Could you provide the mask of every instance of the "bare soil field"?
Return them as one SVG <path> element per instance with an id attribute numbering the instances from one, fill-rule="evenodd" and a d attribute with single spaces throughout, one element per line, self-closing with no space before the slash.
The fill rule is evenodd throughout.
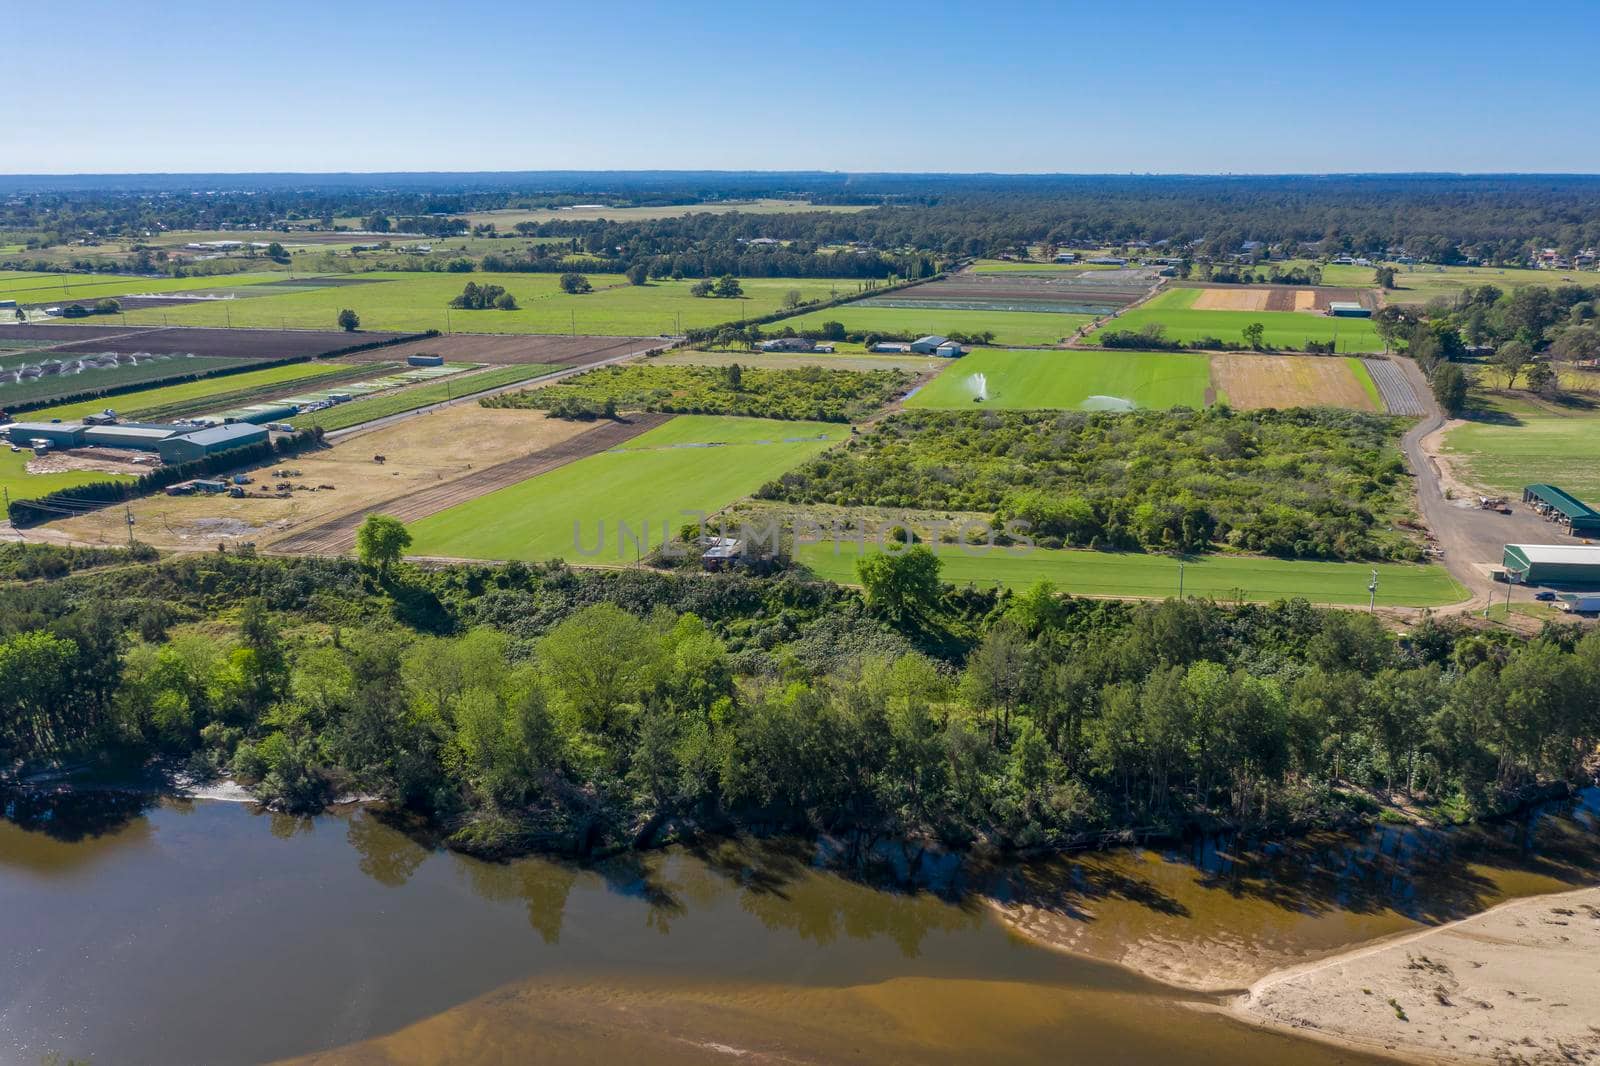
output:
<path id="1" fill-rule="evenodd" d="M 272 543 L 273 551 L 297 554 L 339 554 L 352 550 L 357 529 L 368 513 L 385 513 L 409 523 L 614 447 L 671 419 L 671 414 L 637 414 L 625 421 L 603 421 L 596 425 L 577 424 L 582 430 L 529 455 L 467 473 L 454 479 L 380 500 Z M 361 440 L 370 443 L 371 436 Z"/>
<path id="2" fill-rule="evenodd" d="M 1217 285 L 1203 287 L 1191 306 L 1196 310 L 1231 311 L 1295 311 L 1325 313 L 1332 302 L 1357 302 L 1375 309 L 1375 298 L 1366 289 L 1323 287 L 1297 287 L 1281 285 Z"/>
<path id="3" fill-rule="evenodd" d="M 429 489 L 502 462 L 542 451 L 584 432 L 591 425 L 548 418 L 536 411 L 487 409 L 471 403 L 452 406 L 352 437 L 327 448 L 285 460 L 277 460 L 247 471 L 256 481 L 248 487 L 255 494 L 278 481 L 267 476 L 275 469 L 299 469 L 302 476 L 287 479 L 296 487 L 288 498 L 255 495 L 240 499 L 225 496 L 149 497 L 131 503 L 137 537 L 160 548 L 212 548 L 220 540 L 267 542 L 351 512 L 367 513 L 381 502 Z M 54 523 L 51 528 L 87 542 L 114 544 L 127 540 L 121 507 L 109 508 Z M 387 459 L 382 465 L 373 461 L 379 453 Z M 325 483 L 334 486 L 331 490 L 314 488 Z"/>
<path id="4" fill-rule="evenodd" d="M 55 347 L 59 352 L 83 352 L 126 351 L 159 354 L 191 354 L 238 358 L 283 359 L 320 356 L 358 345 L 400 340 L 410 335 L 402 333 L 293 330 L 260 330 L 171 327 L 145 330 L 121 330 Z M 377 353 L 392 352 L 391 347 L 376 350 L 375 358 L 386 361 L 394 357 Z M 75 331 L 84 327 L 69 327 Z"/>
<path id="5" fill-rule="evenodd" d="M 150 328 L 102 325 L 23 324 L 12 322 L 0 324 L 0 342 L 17 340 L 37 342 L 46 347 L 57 347 L 74 344 L 79 341 L 89 341 L 114 337 L 130 337 L 156 331 Z"/>
<path id="6" fill-rule="evenodd" d="M 1042 275 L 1008 273 L 981 274 L 969 272 L 915 286 L 864 301 L 864 306 L 913 306 L 930 303 L 952 309 L 1062 311 L 1086 313 L 1113 310 L 1145 297 L 1159 278 L 1153 270 L 1105 270 L 1074 274 Z"/>
<path id="7" fill-rule="evenodd" d="M 544 364 L 580 366 L 636 351 L 641 354 L 650 349 L 665 346 L 668 342 L 660 338 L 601 336 L 486 334 L 448 334 L 349 354 L 341 357 L 346 360 L 380 362 L 403 361 L 411 354 L 438 354 L 453 362 L 468 362 L 495 365 Z"/>
<path id="8" fill-rule="evenodd" d="M 951 361 L 940 357 L 903 354 L 889 355 L 875 355 L 862 353 L 822 354 L 790 352 L 712 352 L 692 350 L 672 351 L 654 361 L 658 365 L 685 365 L 726 367 L 735 363 L 747 368 L 792 369 L 813 367 L 859 371 L 889 369 L 899 369 L 918 374 L 931 374 L 951 365 Z"/>
<path id="9" fill-rule="evenodd" d="M 1344 359 L 1331 357 L 1291 356 L 1232 353 L 1213 355 L 1211 362 L 1212 381 L 1226 395 L 1229 403 L 1235 409 L 1274 408 L 1315 405 L 1333 405 L 1359 411 L 1376 410 L 1367 391 L 1351 372 Z"/>

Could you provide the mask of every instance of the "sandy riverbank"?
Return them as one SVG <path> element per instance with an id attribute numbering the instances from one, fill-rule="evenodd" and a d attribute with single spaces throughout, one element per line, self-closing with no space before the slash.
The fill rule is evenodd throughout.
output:
<path id="1" fill-rule="evenodd" d="M 1461 1062 L 1600 1063 L 1600 887 L 1512 901 L 1461 921 L 1395 938 L 1265 976 L 1235 1002 L 1234 1010 L 1249 1021 L 1328 1041 L 1398 1054 L 1408 1059 Z"/>

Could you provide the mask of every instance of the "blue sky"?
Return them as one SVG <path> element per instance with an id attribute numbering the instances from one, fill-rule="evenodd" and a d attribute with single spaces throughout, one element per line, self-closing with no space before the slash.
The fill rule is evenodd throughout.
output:
<path id="1" fill-rule="evenodd" d="M 1388 170 L 1600 172 L 1600 80 L 1594 72 L 1600 26 L 1596 4 L 1402 0 L 1379 4 L 1132 2 L 843 3 L 597 2 L 252 1 L 17 2 L 0 6 L 0 173 L 295 170 L 746 169 L 1264 173 Z"/>

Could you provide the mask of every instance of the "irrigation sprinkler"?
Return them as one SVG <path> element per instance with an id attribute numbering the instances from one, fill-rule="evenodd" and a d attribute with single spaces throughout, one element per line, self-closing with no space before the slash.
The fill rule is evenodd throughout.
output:
<path id="1" fill-rule="evenodd" d="M 1180 600 L 1184 598 L 1184 571 L 1185 565 L 1181 560 L 1178 564 L 1178 597 Z"/>
<path id="2" fill-rule="evenodd" d="M 1371 572 L 1371 579 L 1368 587 L 1369 595 L 1369 613 L 1375 611 L 1375 598 L 1379 583 L 1378 572 L 1375 568 Z"/>

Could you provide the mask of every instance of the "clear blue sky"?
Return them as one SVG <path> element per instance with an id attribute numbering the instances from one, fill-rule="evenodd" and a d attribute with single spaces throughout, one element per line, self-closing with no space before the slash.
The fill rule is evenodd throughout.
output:
<path id="1" fill-rule="evenodd" d="M 0 173 L 295 170 L 732 169 L 1061 172 L 1600 171 L 1600 16 L 1595 2 L 1224 2 L 872 2 L 512 2 L 122 0 L 114 3 L 16 1 L 0 7 Z"/>

